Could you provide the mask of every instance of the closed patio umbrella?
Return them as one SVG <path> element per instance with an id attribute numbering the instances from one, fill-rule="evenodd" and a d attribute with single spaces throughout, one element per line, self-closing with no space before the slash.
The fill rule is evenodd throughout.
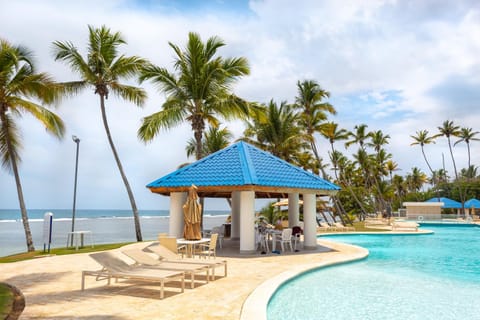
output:
<path id="1" fill-rule="evenodd" d="M 197 188 L 193 183 L 189 190 L 189 194 L 186 202 L 183 207 L 184 215 L 184 238 L 187 240 L 200 240 L 201 238 L 200 224 L 201 216 L 201 205 L 197 202 L 198 198 L 197 192 Z"/>

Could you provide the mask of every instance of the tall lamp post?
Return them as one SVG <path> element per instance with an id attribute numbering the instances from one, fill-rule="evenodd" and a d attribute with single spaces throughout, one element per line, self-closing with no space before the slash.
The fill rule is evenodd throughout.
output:
<path id="1" fill-rule="evenodd" d="M 74 189 L 73 202 L 72 219 L 72 223 L 71 232 L 73 233 L 75 229 L 75 220 L 76 200 L 77 180 L 78 167 L 79 151 L 79 146 L 80 140 L 77 136 L 73 135 L 72 134 L 72 139 L 76 144 L 76 161 L 75 168 Z M 73 236 L 72 234 L 71 241 L 71 246 L 73 246 Z"/>

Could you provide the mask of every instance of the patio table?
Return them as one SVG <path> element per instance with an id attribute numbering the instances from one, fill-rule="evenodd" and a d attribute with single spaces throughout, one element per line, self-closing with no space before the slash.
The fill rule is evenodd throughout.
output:
<path id="1" fill-rule="evenodd" d="M 211 239 L 209 238 L 202 238 L 199 240 L 189 240 L 182 238 L 178 239 L 177 240 L 177 244 L 180 245 L 186 245 L 187 247 L 187 257 L 192 257 L 193 255 L 193 249 L 194 245 L 198 244 L 209 243 Z"/>

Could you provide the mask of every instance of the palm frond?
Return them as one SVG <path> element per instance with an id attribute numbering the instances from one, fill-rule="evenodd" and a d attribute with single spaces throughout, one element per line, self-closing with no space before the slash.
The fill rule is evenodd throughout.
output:
<path id="1" fill-rule="evenodd" d="M 39 105 L 29 101 L 18 99 L 16 102 L 17 108 L 21 108 L 22 111 L 30 113 L 32 115 L 44 125 L 47 131 L 57 138 L 62 138 L 65 131 L 65 127 L 63 122 L 59 116 L 47 109 Z"/>
<path id="2" fill-rule="evenodd" d="M 5 114 L 5 122 L 0 122 L 0 156 L 2 164 L 2 167 L 8 171 L 11 171 L 11 162 L 12 156 L 9 152 L 7 145 L 7 135 L 10 142 L 12 148 L 13 156 L 17 163 L 21 161 L 20 153 L 21 145 L 21 136 L 19 128 L 16 125 L 11 116 L 12 115 Z"/>
<path id="3" fill-rule="evenodd" d="M 185 111 L 182 106 L 178 101 L 167 100 L 164 104 L 162 111 L 153 114 L 144 118 L 140 127 L 136 134 L 141 141 L 146 142 L 151 141 L 158 133 L 162 129 L 166 129 L 170 128 L 179 124 L 185 120 Z"/>
<path id="4" fill-rule="evenodd" d="M 143 106 L 147 98 L 147 92 L 142 88 L 131 86 L 119 84 L 114 82 L 109 85 L 115 95 L 119 96 L 124 99 L 133 103 L 140 107 Z"/>
<path id="5" fill-rule="evenodd" d="M 94 81 L 95 76 L 89 66 L 88 62 L 84 60 L 84 59 L 78 51 L 74 44 L 68 41 L 64 42 L 59 41 L 55 41 L 53 44 L 53 52 L 55 61 L 65 61 L 69 66 L 72 71 L 79 73 L 84 80 Z"/>

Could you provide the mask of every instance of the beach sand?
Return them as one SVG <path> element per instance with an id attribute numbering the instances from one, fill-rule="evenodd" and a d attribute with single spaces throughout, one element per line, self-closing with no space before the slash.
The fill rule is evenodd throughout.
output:
<path id="1" fill-rule="evenodd" d="M 222 259 L 228 260 L 228 277 L 223 277 L 223 269 L 216 270 L 217 280 L 209 283 L 196 282 L 196 289 L 190 289 L 188 280 L 184 294 L 179 292 L 179 285 L 166 284 L 165 298 L 160 301 L 158 285 L 121 280 L 107 287 L 106 281 L 95 281 L 95 277 L 87 277 L 85 291 L 81 291 L 81 270 L 97 270 L 101 267 L 86 254 L 76 254 L 61 256 L 56 256 L 0 265 L 0 281 L 16 285 L 26 297 L 26 307 L 20 319 L 176 319 L 239 319 L 245 300 L 256 288 L 267 280 L 277 276 L 293 268 L 300 270 L 302 265 L 308 270 L 312 265 L 346 261 L 358 256 L 363 249 L 342 244 L 338 244 L 324 240 L 318 240 L 319 246 L 316 251 L 303 251 L 292 254 L 242 256 L 225 248 L 219 250 Z M 129 246 L 145 246 L 149 243 L 138 243 Z M 118 252 L 126 248 L 112 250 Z M 265 305 L 265 301 L 258 301 Z"/>

